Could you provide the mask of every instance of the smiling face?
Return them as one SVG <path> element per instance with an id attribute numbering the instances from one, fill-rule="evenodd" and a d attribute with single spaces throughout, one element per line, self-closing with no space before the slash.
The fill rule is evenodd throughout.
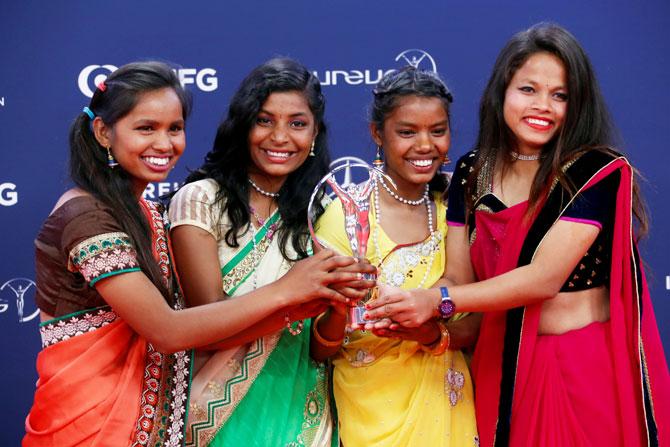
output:
<path id="1" fill-rule="evenodd" d="M 281 185 L 290 174 L 299 168 L 309 155 L 311 145 L 316 137 L 317 131 L 315 120 L 304 95 L 297 91 L 271 93 L 261 108 L 249 133 L 248 143 L 252 164 L 249 168 L 249 174 L 256 183 L 263 185 L 273 190 L 278 190 Z"/>
<path id="2" fill-rule="evenodd" d="M 135 193 L 140 196 L 149 182 L 158 182 L 164 180 L 185 149 L 185 126 L 180 99 L 172 88 L 163 88 L 142 94 L 134 108 L 112 126 L 107 126 L 98 116 L 94 121 L 94 129 L 97 140 L 104 147 L 111 147 L 112 154 L 121 167 L 131 176 Z"/>
<path id="3" fill-rule="evenodd" d="M 416 198 L 422 193 L 424 185 L 434 177 L 449 149 L 450 139 L 448 116 L 442 101 L 435 97 L 424 97 L 411 95 L 400 98 L 392 112 L 385 119 L 381 131 L 371 124 L 372 135 L 376 144 L 384 148 L 386 171 L 396 184 L 400 195 L 409 198 Z"/>
<path id="4" fill-rule="evenodd" d="M 551 53 L 541 52 L 531 55 L 515 73 L 506 89 L 503 110 L 505 122 L 515 138 L 517 152 L 524 154 L 531 154 L 536 153 L 558 133 L 565 118 L 568 98 L 566 70 L 562 61 Z"/>

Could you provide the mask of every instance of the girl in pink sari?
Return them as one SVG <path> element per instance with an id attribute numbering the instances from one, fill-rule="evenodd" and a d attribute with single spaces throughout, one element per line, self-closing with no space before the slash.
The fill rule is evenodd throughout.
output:
<path id="1" fill-rule="evenodd" d="M 478 147 L 458 160 L 449 192 L 447 255 L 449 260 L 442 287 L 426 291 L 385 291 L 368 315 L 414 326 L 436 315 L 447 316 L 455 311 L 485 312 L 472 367 L 475 386 L 475 402 L 481 446 L 613 446 L 668 445 L 670 441 L 670 379 L 636 245 L 633 216 L 639 219 L 638 234 L 643 234 L 647 223 L 629 162 L 611 147 L 609 119 L 590 62 L 574 36 L 556 25 L 540 25 L 515 35 L 501 51 L 481 102 Z"/>
<path id="2" fill-rule="evenodd" d="M 357 280 L 357 272 L 334 271 L 337 267 L 356 266 L 353 259 L 322 252 L 302 264 L 303 274 L 313 279 L 300 291 L 291 284 L 276 282 L 238 299 L 239 307 L 227 301 L 183 310 L 171 270 L 167 233 L 159 206 L 141 199 L 148 182 L 164 181 L 185 148 L 185 122 L 191 103 L 173 70 L 163 63 L 145 62 L 123 66 L 98 85 L 90 103 L 73 123 L 70 134 L 70 175 L 76 187 L 63 194 L 36 238 L 37 303 L 41 311 L 42 350 L 37 359 L 38 380 L 33 406 L 26 420 L 25 447 L 106 446 L 182 446 L 190 380 L 190 356 L 186 348 L 210 344 L 234 335 L 281 309 L 318 298 L 346 303 L 346 297 L 327 287 L 334 279 Z"/>

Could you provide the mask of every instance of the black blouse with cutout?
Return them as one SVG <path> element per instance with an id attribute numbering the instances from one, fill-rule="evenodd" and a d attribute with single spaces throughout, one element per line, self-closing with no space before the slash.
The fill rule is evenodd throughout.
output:
<path id="1" fill-rule="evenodd" d="M 577 195 L 562 214 L 560 219 L 595 225 L 599 227 L 600 231 L 596 239 L 572 272 L 562 287 L 560 292 L 566 292 L 584 290 L 609 284 L 610 258 L 613 230 L 616 194 L 621 175 L 616 171 L 587 190 Z M 465 184 L 476 158 L 476 151 L 471 151 L 458 160 L 449 188 L 447 218 L 450 226 L 462 226 L 466 224 L 465 207 Z M 477 209 L 496 213 L 508 208 L 493 192 L 485 192 L 477 202 Z M 471 216 L 472 225 L 468 228 L 471 244 L 477 236 L 474 232 L 475 214 Z"/>

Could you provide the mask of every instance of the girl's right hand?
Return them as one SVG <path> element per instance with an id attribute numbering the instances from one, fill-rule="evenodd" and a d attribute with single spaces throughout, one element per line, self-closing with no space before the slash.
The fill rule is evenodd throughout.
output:
<path id="1" fill-rule="evenodd" d="M 334 303 L 347 304 L 353 299 L 357 299 L 358 293 L 353 286 L 367 286 L 367 282 L 362 277 L 362 273 L 373 273 L 376 269 L 366 261 L 362 262 L 350 256 L 337 255 L 333 250 L 323 249 L 313 256 L 296 262 L 286 275 L 279 279 L 275 284 L 279 289 L 279 296 L 284 297 L 286 306 L 298 305 L 316 299 L 328 299 Z"/>

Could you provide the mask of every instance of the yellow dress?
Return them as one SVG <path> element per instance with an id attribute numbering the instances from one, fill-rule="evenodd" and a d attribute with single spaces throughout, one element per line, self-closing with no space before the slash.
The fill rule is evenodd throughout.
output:
<path id="1" fill-rule="evenodd" d="M 378 337 L 368 332 L 358 330 L 346 335 L 343 346 L 333 359 L 334 369 L 333 385 L 343 447 L 442 446 L 478 446 L 478 441 L 474 407 L 473 388 L 468 366 L 461 351 L 447 351 L 439 357 L 422 351 L 418 343 Z M 424 287 L 430 287 L 442 276 L 445 266 L 446 207 L 439 194 L 435 194 L 437 225 L 435 236 L 415 244 L 399 247 L 376 225 L 373 208 L 370 214 L 371 229 L 367 257 L 373 264 L 378 265 L 382 259 L 379 281 L 406 289 L 418 288 L 429 268 Z M 318 221 L 317 236 L 323 244 L 343 254 L 352 254 L 344 229 L 344 217 L 340 201 L 335 200 Z M 376 231 L 381 257 L 377 252 L 373 240 Z M 412 224 L 426 224 L 424 220 Z M 432 264 L 430 252 L 434 252 Z"/>

